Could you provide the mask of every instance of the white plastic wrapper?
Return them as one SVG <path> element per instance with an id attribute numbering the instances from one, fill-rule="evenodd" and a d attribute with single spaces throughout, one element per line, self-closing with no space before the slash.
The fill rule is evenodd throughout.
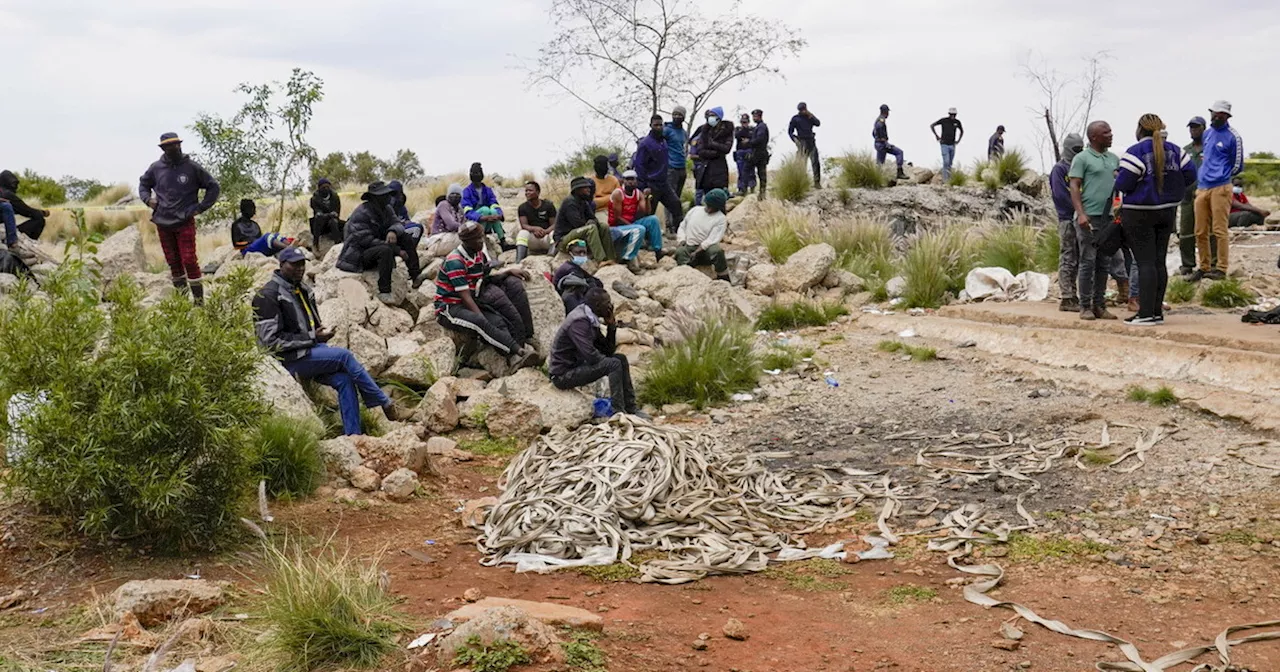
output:
<path id="1" fill-rule="evenodd" d="M 564 568 L 588 566 L 607 566 L 617 562 L 618 554 L 618 549 L 605 546 L 591 547 L 582 558 L 572 559 L 564 559 L 540 554 L 522 553 L 511 554 L 502 558 L 499 564 L 514 564 L 516 573 L 532 572 L 544 573 Z"/>

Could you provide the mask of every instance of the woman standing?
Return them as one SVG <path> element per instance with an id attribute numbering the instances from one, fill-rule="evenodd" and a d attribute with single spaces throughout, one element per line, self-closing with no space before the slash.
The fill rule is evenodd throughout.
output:
<path id="1" fill-rule="evenodd" d="M 1127 149 L 1120 160 L 1115 189 L 1123 194 L 1121 225 L 1125 239 L 1133 253 L 1138 269 L 1139 284 L 1138 313 L 1124 321 L 1133 326 L 1151 326 L 1163 324 L 1164 319 L 1162 306 L 1167 283 L 1167 271 L 1164 259 L 1175 224 L 1178 206 L 1187 186 L 1196 179 L 1195 167 L 1188 156 L 1183 154 L 1177 145 L 1164 140 L 1160 132 L 1165 129 L 1165 124 L 1155 114 L 1145 114 L 1139 120 L 1136 134 L 1138 142 Z"/>

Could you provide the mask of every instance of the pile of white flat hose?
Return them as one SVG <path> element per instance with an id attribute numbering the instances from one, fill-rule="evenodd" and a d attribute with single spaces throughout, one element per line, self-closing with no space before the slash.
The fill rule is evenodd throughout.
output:
<path id="1" fill-rule="evenodd" d="M 820 468 L 776 470 L 766 467 L 765 460 L 786 457 L 790 453 L 743 453 L 727 451 L 705 435 L 666 426 L 655 426 L 631 416 L 618 415 L 608 423 L 580 428 L 576 432 L 541 437 L 510 464 L 499 485 L 504 491 L 487 517 L 480 544 L 488 565 L 511 563 L 520 571 L 540 571 L 562 567 L 629 562 L 635 552 L 650 550 L 665 552 L 668 559 L 650 559 L 638 565 L 643 582 L 682 583 L 714 574 L 757 572 L 768 567 L 767 554 L 795 544 L 787 534 L 771 527 L 791 525 L 799 535 L 855 515 L 859 503 L 868 496 L 883 496 L 888 483 L 872 472 L 843 469 L 839 480 Z"/>

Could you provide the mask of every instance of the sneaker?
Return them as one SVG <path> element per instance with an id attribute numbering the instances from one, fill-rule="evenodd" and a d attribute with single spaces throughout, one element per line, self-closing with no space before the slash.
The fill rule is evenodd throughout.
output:
<path id="1" fill-rule="evenodd" d="M 1163 323 L 1163 320 L 1155 317 L 1141 317 L 1137 315 L 1124 319 L 1124 323 L 1131 326 L 1155 326 Z"/>
<path id="2" fill-rule="evenodd" d="M 1161 325 L 1165 322 L 1164 314 L 1153 316 L 1154 324 Z"/>
<path id="3" fill-rule="evenodd" d="M 1185 277 L 1190 282 L 1198 282 L 1206 277 L 1206 273 L 1198 268 Z"/>
<path id="4" fill-rule="evenodd" d="M 1139 310 L 1139 303 L 1137 298 L 1129 298 L 1127 304 L 1127 309 L 1131 312 L 1137 313 Z"/>
<path id="5" fill-rule="evenodd" d="M 1077 312 L 1080 308 L 1079 300 L 1074 298 L 1064 298 L 1060 300 L 1059 309 L 1062 312 Z"/>
<path id="6" fill-rule="evenodd" d="M 392 403 L 382 407 L 384 414 L 389 421 L 400 422 L 410 420 L 413 416 L 416 410 L 403 407 L 395 403 Z"/>
<path id="7" fill-rule="evenodd" d="M 1094 308 L 1093 311 L 1094 316 L 1098 319 L 1105 320 L 1116 320 L 1119 318 L 1104 308 Z"/>
<path id="8" fill-rule="evenodd" d="M 1203 277 L 1210 280 L 1222 280 L 1226 278 L 1226 274 L 1224 271 L 1217 269 L 1213 269 L 1204 274 Z"/>
<path id="9" fill-rule="evenodd" d="M 1080 319 L 1087 321 L 1092 321 L 1097 319 L 1094 312 L 1091 308 L 1081 308 L 1080 313 Z"/>
<path id="10" fill-rule="evenodd" d="M 387 305 L 396 305 L 397 303 L 392 293 L 385 292 L 381 292 L 376 295 L 376 299 Z"/>
<path id="11" fill-rule="evenodd" d="M 656 249 L 658 250 L 654 250 L 655 260 L 657 262 L 661 262 L 665 255 L 664 250 L 660 249 Z"/>
<path id="12" fill-rule="evenodd" d="M 641 270 L 640 263 L 638 259 L 632 259 L 628 261 L 627 260 L 626 265 L 627 269 L 634 274 L 638 274 Z"/>
<path id="13" fill-rule="evenodd" d="M 419 273 L 419 275 L 412 280 L 412 287 L 416 289 L 421 287 L 427 279 L 425 273 Z"/>

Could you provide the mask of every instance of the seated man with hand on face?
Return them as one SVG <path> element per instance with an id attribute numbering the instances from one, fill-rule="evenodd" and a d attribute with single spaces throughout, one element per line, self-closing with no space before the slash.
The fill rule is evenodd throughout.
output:
<path id="1" fill-rule="evenodd" d="M 400 408 L 384 393 L 352 353 L 348 349 L 326 345 L 335 333 L 321 325 L 312 288 L 305 282 L 306 256 L 299 248 L 289 247 L 279 253 L 280 268 L 254 298 L 252 303 L 255 316 L 255 332 L 260 345 L 274 354 L 288 372 L 303 380 L 311 379 L 337 390 L 344 435 L 361 435 L 360 400 L 369 408 L 381 407 L 389 420 L 403 420 L 412 416 L 413 410 Z"/>
<path id="2" fill-rule="evenodd" d="M 613 409 L 614 413 L 627 413 L 647 420 L 652 419 L 637 406 L 628 360 L 625 355 L 616 352 L 616 339 L 617 325 L 610 296 L 603 288 L 593 288 L 587 291 L 584 302 L 570 311 L 555 335 L 549 365 L 550 379 L 554 386 L 562 390 L 578 388 L 592 383 L 604 377 L 608 378 Z M 602 322 L 607 331 L 602 334 L 600 328 Z"/>

